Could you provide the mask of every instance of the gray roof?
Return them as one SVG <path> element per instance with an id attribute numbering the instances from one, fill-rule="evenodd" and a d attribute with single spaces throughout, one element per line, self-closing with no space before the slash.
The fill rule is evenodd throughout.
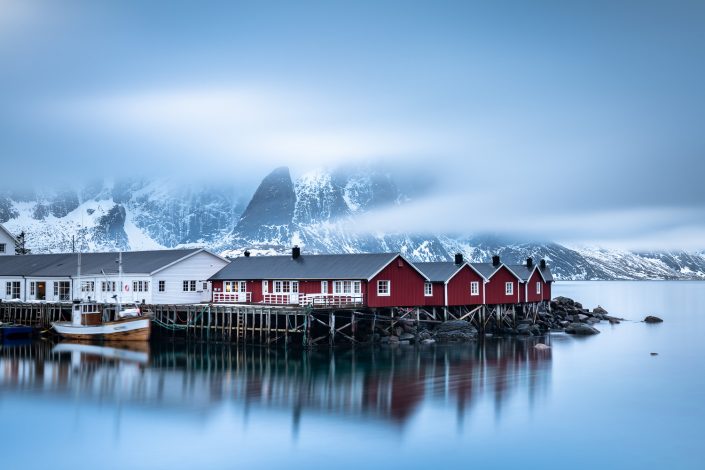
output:
<path id="1" fill-rule="evenodd" d="M 492 274 L 499 268 L 499 266 L 495 266 L 491 263 L 470 263 L 472 267 L 476 269 L 484 278 L 489 279 Z"/>
<path id="2" fill-rule="evenodd" d="M 538 265 L 533 265 L 530 269 L 524 264 L 520 265 L 507 265 L 508 268 L 515 273 L 520 277 L 522 281 L 528 281 L 533 273 L 535 268 L 536 270 Z M 538 269 L 543 277 L 546 281 L 553 281 L 553 277 L 548 266 L 543 270 L 541 270 L 539 265 Z"/>
<path id="3" fill-rule="evenodd" d="M 430 279 L 431 282 L 446 282 L 459 270 L 462 265 L 457 265 L 453 262 L 418 262 L 413 264 Z"/>
<path id="4" fill-rule="evenodd" d="M 528 269 L 526 265 L 518 264 L 504 264 L 507 268 L 518 276 L 524 282 L 528 280 L 533 272 L 534 266 Z M 472 263 L 470 264 L 486 278 L 488 278 L 499 268 L 491 263 Z M 540 272 L 546 281 L 554 281 L 553 277 L 548 266 Z"/>
<path id="5" fill-rule="evenodd" d="M 397 253 L 381 253 L 377 254 L 360 254 L 302 255 L 295 260 L 290 256 L 260 256 L 238 257 L 213 276 L 210 280 L 248 280 L 271 279 L 369 279 L 400 255 Z"/>
<path id="6" fill-rule="evenodd" d="M 78 253 L 69 253 L 67 254 L 34 254 L 17 256 L 0 256 L 0 276 L 66 277 L 77 275 Z M 124 252 L 122 256 L 124 274 L 150 274 L 202 249 L 195 248 L 193 249 L 163 250 Z M 81 275 L 100 275 L 102 270 L 107 274 L 118 274 L 118 252 L 108 253 L 81 253 Z"/>

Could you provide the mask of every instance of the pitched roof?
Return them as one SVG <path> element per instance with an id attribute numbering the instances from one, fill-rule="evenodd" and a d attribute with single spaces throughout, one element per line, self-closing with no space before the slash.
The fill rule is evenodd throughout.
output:
<path id="1" fill-rule="evenodd" d="M 7 229 L 1 224 L 0 225 L 0 231 L 2 231 L 6 233 L 13 241 L 17 242 L 17 238 Z"/>
<path id="2" fill-rule="evenodd" d="M 296 260 L 289 256 L 262 256 L 238 257 L 213 276 L 210 280 L 248 280 L 271 279 L 370 279 L 400 255 L 399 253 L 378 253 L 376 254 L 337 254 L 315 255 L 301 255 Z M 411 266 L 418 270 L 412 263 Z"/>
<path id="3" fill-rule="evenodd" d="M 470 263 L 473 268 L 477 271 L 484 277 L 488 280 L 502 265 L 500 264 L 499 266 L 495 266 L 491 263 Z"/>
<path id="4" fill-rule="evenodd" d="M 553 277 L 548 266 L 547 265 L 545 269 L 541 270 L 539 265 L 534 264 L 530 268 L 523 264 L 511 265 L 506 265 L 510 270 L 518 276 L 521 280 L 525 282 L 529 280 L 535 270 L 539 271 L 539 272 L 542 277 L 546 282 L 553 281 Z"/>
<path id="5" fill-rule="evenodd" d="M 78 261 L 78 253 L 68 253 L 66 254 L 36 254 L 0 257 L 0 276 L 68 277 L 76 276 Z M 189 249 L 142 251 L 124 252 L 122 256 L 123 274 L 150 274 L 204 249 Z M 107 253 L 81 253 L 81 275 L 99 275 L 103 271 L 107 274 L 118 274 L 118 255 L 117 251 Z"/>
<path id="6" fill-rule="evenodd" d="M 418 262 L 414 265 L 427 276 L 431 282 L 445 282 L 449 280 L 465 263 L 462 265 L 458 265 L 453 262 Z"/>

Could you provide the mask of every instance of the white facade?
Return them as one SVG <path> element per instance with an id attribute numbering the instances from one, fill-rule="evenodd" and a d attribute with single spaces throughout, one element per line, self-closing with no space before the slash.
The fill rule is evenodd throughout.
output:
<path id="1" fill-rule="evenodd" d="M 0 224 L 0 256 L 9 255 L 15 255 L 15 239 L 13 235 L 6 229 Z"/>
<path id="2" fill-rule="evenodd" d="M 210 284 L 207 280 L 226 265 L 228 261 L 202 249 L 154 272 L 141 274 L 131 273 L 123 274 L 122 279 L 117 274 L 99 275 L 83 275 L 79 280 L 76 276 L 44 278 L 40 277 L 0 276 L 0 299 L 4 301 L 15 300 L 25 302 L 43 301 L 50 302 L 68 302 L 79 297 L 84 300 L 90 299 L 107 303 L 115 302 L 115 295 L 122 302 L 144 302 L 148 304 L 184 304 L 209 302 L 211 297 Z"/>

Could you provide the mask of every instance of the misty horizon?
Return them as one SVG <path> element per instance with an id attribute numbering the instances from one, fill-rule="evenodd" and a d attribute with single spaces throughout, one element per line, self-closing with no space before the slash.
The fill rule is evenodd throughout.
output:
<path id="1" fill-rule="evenodd" d="M 355 219 L 350 230 L 422 232 L 484 233 L 624 249 L 705 250 L 704 131 L 705 40 L 701 34 L 705 5 L 691 3 L 673 7 L 667 2 L 623 2 L 584 6 L 547 2 L 449 2 L 439 6 L 424 2 L 358 2 L 354 4 L 213 2 L 210 7 L 155 1 L 136 10 L 130 2 L 109 3 L 0 0 L 0 99 L 0 151 L 4 181 L 0 192 L 35 187 L 50 191 L 80 182 L 142 178 L 230 188 L 245 200 L 272 169 L 287 165 L 295 179 L 315 170 L 348 166 L 382 168 L 404 187 L 410 200 L 392 208 L 378 208 Z"/>

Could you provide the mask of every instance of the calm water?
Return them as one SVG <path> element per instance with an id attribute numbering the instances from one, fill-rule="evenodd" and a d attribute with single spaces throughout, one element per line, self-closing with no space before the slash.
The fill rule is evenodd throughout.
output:
<path id="1" fill-rule="evenodd" d="M 254 348 L 245 351 L 227 348 L 162 346 L 140 351 L 80 350 L 49 344 L 3 345 L 0 357 L 0 468 L 320 468 L 451 468 L 472 466 L 476 468 L 705 468 L 705 365 L 705 283 L 638 282 L 558 283 L 554 294 L 570 296 L 593 308 L 598 302 L 613 314 L 636 320 L 652 313 L 666 320 L 660 325 L 626 322 L 614 326 L 599 324 L 600 335 L 583 339 L 555 333 L 548 338 L 525 340 L 493 340 L 465 346 L 363 350 L 303 354 Z M 540 340 L 553 346 L 549 351 L 537 351 L 531 347 Z"/>

